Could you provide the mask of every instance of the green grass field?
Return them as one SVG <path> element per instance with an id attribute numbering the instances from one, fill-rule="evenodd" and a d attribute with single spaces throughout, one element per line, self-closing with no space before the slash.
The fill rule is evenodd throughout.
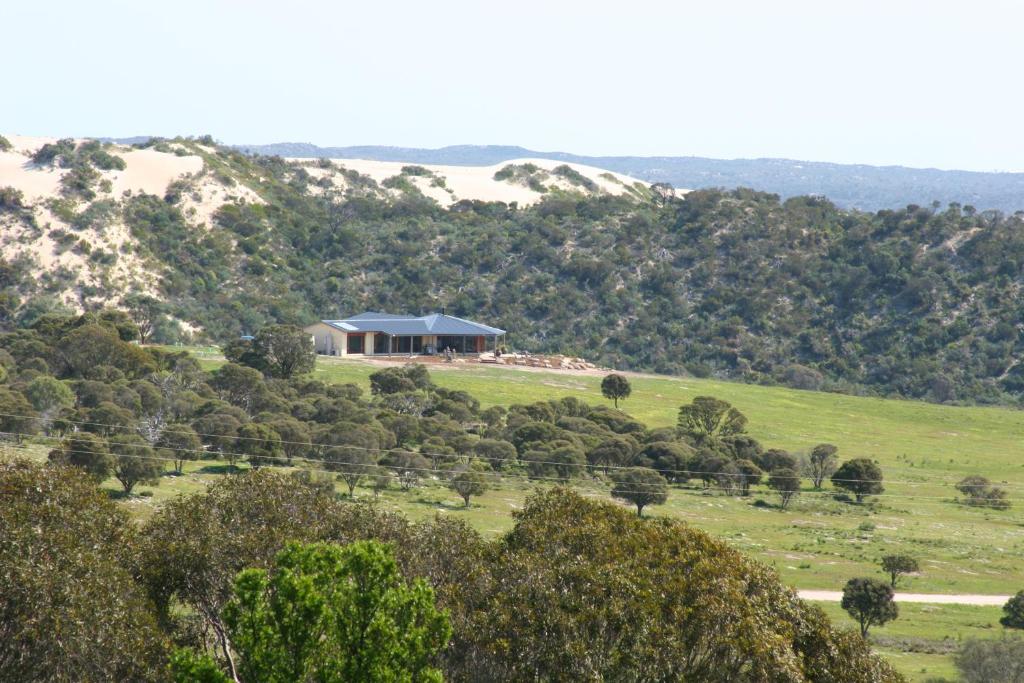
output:
<path id="1" fill-rule="evenodd" d="M 920 559 L 922 573 L 904 580 L 899 589 L 917 592 L 1012 594 L 1024 587 L 1024 412 L 999 408 L 964 408 L 783 389 L 687 378 L 633 377 L 633 394 L 620 407 L 652 427 L 673 425 L 679 406 L 699 395 L 712 395 L 731 402 L 749 418 L 749 432 L 767 446 L 803 452 L 821 441 L 838 445 L 840 458 L 869 457 L 879 461 L 886 477 L 886 493 L 867 506 L 850 505 L 808 487 L 786 512 L 775 508 L 772 492 L 759 486 L 749 498 L 730 497 L 692 487 L 674 487 L 666 504 L 647 512 L 682 519 L 723 539 L 748 554 L 775 567 L 785 582 L 793 587 L 839 590 L 851 576 L 883 576 L 876 564 L 883 554 L 905 553 Z M 873 633 L 877 647 L 913 680 L 955 677 L 950 644 L 962 638 L 999 636 L 998 608 L 906 604 L 901 619 Z M 470 392 L 486 407 L 572 396 L 591 403 L 602 403 L 598 376 L 467 366 L 430 366 L 436 384 Z M 538 485 L 518 477 L 507 477 L 466 509 L 459 497 L 436 481 L 410 492 L 388 491 L 381 495 L 379 503 L 417 519 L 439 514 L 462 517 L 483 533 L 495 536 L 511 527 L 511 514 Z M 198 491 L 224 473 L 220 464 L 212 461 L 189 463 L 185 477 L 164 477 L 160 486 L 142 488 L 152 494 L 123 501 L 140 518 L 145 518 L 164 501 L 180 493 Z M 1005 512 L 958 505 L 953 484 L 967 474 L 983 474 L 1006 488 L 1014 506 Z M 368 391 L 368 376 L 380 367 L 357 361 L 320 358 L 315 376 L 329 382 L 353 382 Z M 595 481 L 579 484 L 586 494 L 606 498 L 608 490 Z M 836 604 L 825 607 L 840 625 L 850 621 Z M 208 368 L 220 363 L 209 351 L 199 356 Z M 359 497 L 373 497 L 369 489 L 356 491 Z M 113 480 L 104 484 L 114 492 L 118 486 Z M 760 499 L 773 505 L 755 505 Z"/>

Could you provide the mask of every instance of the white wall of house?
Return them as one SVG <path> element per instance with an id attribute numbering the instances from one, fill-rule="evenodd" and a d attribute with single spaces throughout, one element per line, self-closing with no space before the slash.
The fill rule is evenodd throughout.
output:
<path id="1" fill-rule="evenodd" d="M 345 332 L 321 322 L 303 328 L 309 334 L 313 336 L 316 353 L 324 355 L 330 355 L 343 356 L 347 355 L 347 336 Z"/>

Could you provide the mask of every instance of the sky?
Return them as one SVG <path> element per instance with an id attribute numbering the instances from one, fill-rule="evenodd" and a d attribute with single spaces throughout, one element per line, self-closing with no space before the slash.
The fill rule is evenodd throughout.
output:
<path id="1" fill-rule="evenodd" d="M 310 142 L 324 146 L 373 144 L 430 148 L 454 144 L 505 144 L 590 155 L 661 155 L 730 158 L 781 157 L 806 160 L 977 170 L 1024 171 L 1024 89 L 1020 88 L 1024 2 L 917 0 L 652 2 L 647 0 L 386 1 L 140 0 L 9 0 L 0 4 L 0 133 L 50 136 L 211 135 L 226 143 Z"/>

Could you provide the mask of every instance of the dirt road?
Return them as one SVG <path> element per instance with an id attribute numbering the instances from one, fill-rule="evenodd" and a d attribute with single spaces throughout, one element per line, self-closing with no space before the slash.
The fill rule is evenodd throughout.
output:
<path id="1" fill-rule="evenodd" d="M 948 594 L 895 593 L 895 602 L 972 605 L 976 606 L 1002 606 L 1010 599 L 1010 595 Z M 805 600 L 818 601 L 839 602 L 842 597 L 842 591 L 810 590 L 798 590 L 799 597 Z"/>

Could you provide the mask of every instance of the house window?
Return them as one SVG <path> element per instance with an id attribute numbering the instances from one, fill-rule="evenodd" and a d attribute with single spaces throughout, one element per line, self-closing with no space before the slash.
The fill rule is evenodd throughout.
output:
<path id="1" fill-rule="evenodd" d="M 382 333 L 377 333 L 374 338 L 374 354 L 387 354 L 389 351 L 389 344 L 390 336 Z"/>
<path id="2" fill-rule="evenodd" d="M 363 334 L 347 334 L 347 354 L 364 354 L 365 335 Z"/>

